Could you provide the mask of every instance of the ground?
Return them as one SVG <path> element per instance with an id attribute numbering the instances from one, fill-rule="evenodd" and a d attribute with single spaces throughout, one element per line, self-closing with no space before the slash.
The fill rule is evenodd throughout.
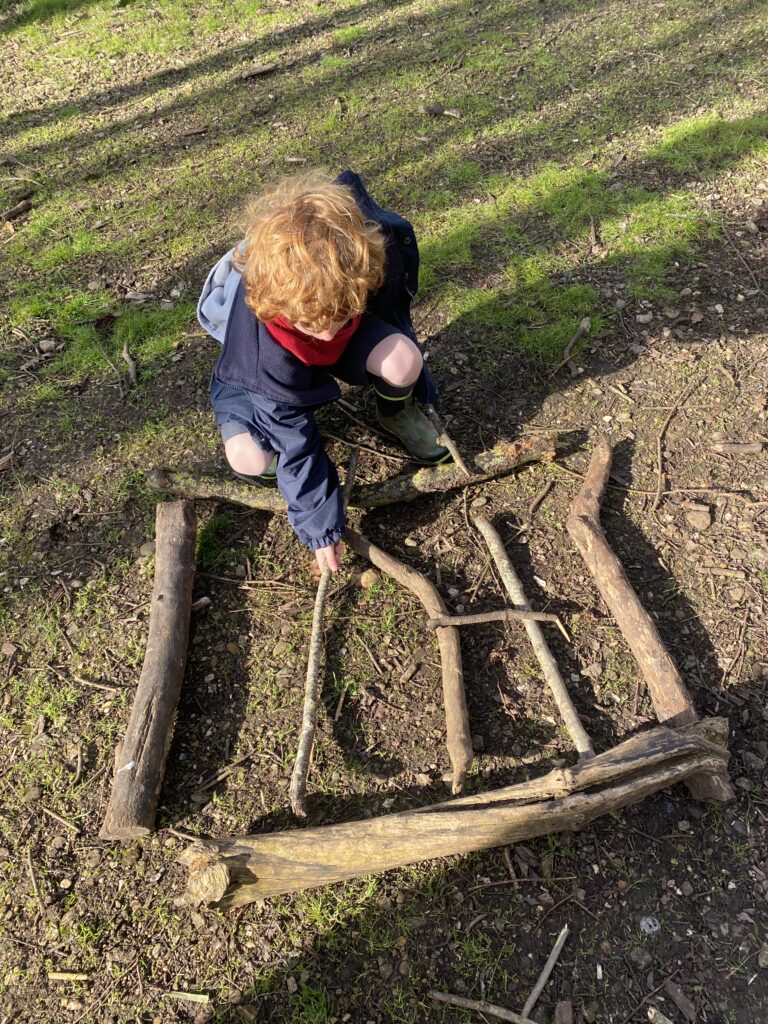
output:
<path id="1" fill-rule="evenodd" d="M 520 1010 L 563 924 L 571 934 L 533 1015 L 542 1024 L 567 1000 L 577 1022 L 640 1023 L 654 1005 L 675 1023 L 751 1024 L 768 1016 L 767 592 L 768 135 L 765 7 L 747 2 L 558 2 L 197 0 L 27 0 L 0 13 L 0 193 L 3 257 L 0 559 L 1 917 L 0 1021 L 447 1022 L 479 1018 L 430 1000 L 433 987 Z M 314 583 L 310 558 L 280 516 L 201 503 L 195 593 L 212 603 L 194 616 L 185 680 L 154 835 L 123 845 L 99 840 L 116 745 L 125 727 L 146 644 L 156 501 L 145 477 L 152 465 L 222 467 L 206 391 L 217 346 L 196 327 L 193 302 L 209 265 L 237 240 L 247 195 L 282 172 L 318 165 L 358 169 L 379 201 L 413 219 L 423 261 L 414 319 L 441 389 L 443 418 L 466 455 L 545 426 L 571 435 L 567 455 L 497 483 L 355 518 L 371 539 L 436 579 L 450 608 L 490 609 L 504 598 L 468 515 L 478 506 L 498 525 L 534 606 L 559 612 L 573 640 L 546 633 L 598 750 L 654 722 L 646 690 L 622 638 L 563 529 L 595 439 L 614 443 L 616 464 L 604 512 L 605 529 L 704 714 L 728 716 L 736 801 L 725 807 L 697 805 L 677 786 L 576 834 L 556 834 L 508 849 L 422 864 L 221 914 L 185 904 L 184 837 L 295 828 L 286 794 L 298 729 Z M 445 799 L 447 762 L 436 646 L 416 602 L 385 577 L 359 579 L 366 565 L 348 554 L 329 605 L 323 711 L 312 773 L 309 825 L 360 818 Z M 466 791 L 479 792 L 574 760 L 520 629 L 491 625 L 465 631 L 462 648 L 476 758 Z M 320 417 L 334 459 L 345 462 L 351 441 L 364 444 L 360 477 L 370 481 L 398 471 L 403 461 L 371 428 L 371 396 L 353 390 Z M 555 368 L 583 316 L 592 322 L 569 367 Z M 132 387 L 123 346 L 139 364 Z M 242 759 L 219 784 L 210 777 Z"/>

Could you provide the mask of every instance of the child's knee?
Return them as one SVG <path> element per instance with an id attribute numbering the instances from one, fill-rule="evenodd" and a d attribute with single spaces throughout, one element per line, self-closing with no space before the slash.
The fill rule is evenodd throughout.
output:
<path id="1" fill-rule="evenodd" d="M 265 472 L 273 459 L 274 453 L 265 451 L 258 446 L 247 432 L 243 432 L 228 438 L 224 443 L 225 453 L 228 463 L 235 472 L 247 475 L 258 475 Z"/>
<path id="2" fill-rule="evenodd" d="M 419 377 L 423 366 L 423 358 L 419 349 L 411 339 L 402 334 L 393 334 L 382 340 L 373 350 L 368 358 L 366 366 L 369 372 L 381 377 L 393 386 L 404 387 L 414 384 Z"/>

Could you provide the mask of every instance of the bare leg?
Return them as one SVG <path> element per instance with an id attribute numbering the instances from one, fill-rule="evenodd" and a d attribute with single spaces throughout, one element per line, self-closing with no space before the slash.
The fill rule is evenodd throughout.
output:
<path id="1" fill-rule="evenodd" d="M 249 476 L 255 476 L 265 473 L 274 458 L 274 452 L 261 449 L 246 431 L 231 437 L 224 442 L 225 454 L 230 466 L 235 472 Z"/>
<path id="2" fill-rule="evenodd" d="M 423 358 L 418 348 L 411 339 L 404 335 L 396 333 L 388 336 L 378 343 L 367 358 L 366 368 L 370 373 L 380 377 L 388 383 L 397 387 L 410 387 L 418 380 L 423 364 Z"/>

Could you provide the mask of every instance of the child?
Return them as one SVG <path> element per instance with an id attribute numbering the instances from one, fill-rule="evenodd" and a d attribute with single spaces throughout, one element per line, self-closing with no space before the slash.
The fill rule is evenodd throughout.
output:
<path id="1" fill-rule="evenodd" d="M 312 410 L 341 396 L 334 377 L 352 384 L 374 384 L 379 423 L 421 463 L 434 464 L 450 459 L 448 451 L 437 443 L 437 433 L 417 404 L 435 401 L 436 391 L 418 348 L 410 318 L 410 300 L 417 288 L 418 253 L 409 222 L 376 206 L 357 175 L 346 170 L 335 182 L 317 172 L 288 179 L 254 201 L 245 241 L 217 264 L 209 275 L 198 306 L 199 322 L 224 345 L 211 381 L 211 399 L 229 465 L 236 475 L 257 483 L 275 479 L 288 504 L 289 519 L 300 540 L 314 551 L 320 568 L 338 569 L 345 520 L 336 468 L 327 457 Z"/>

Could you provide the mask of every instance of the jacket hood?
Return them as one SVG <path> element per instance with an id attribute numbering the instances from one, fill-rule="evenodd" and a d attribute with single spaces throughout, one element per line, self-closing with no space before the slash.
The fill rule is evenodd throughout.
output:
<path id="1" fill-rule="evenodd" d="M 232 261 L 235 251 L 234 247 L 221 258 L 209 273 L 198 301 L 197 314 L 198 320 L 203 329 L 220 343 L 224 343 L 227 325 L 242 275 L 232 267 Z"/>

